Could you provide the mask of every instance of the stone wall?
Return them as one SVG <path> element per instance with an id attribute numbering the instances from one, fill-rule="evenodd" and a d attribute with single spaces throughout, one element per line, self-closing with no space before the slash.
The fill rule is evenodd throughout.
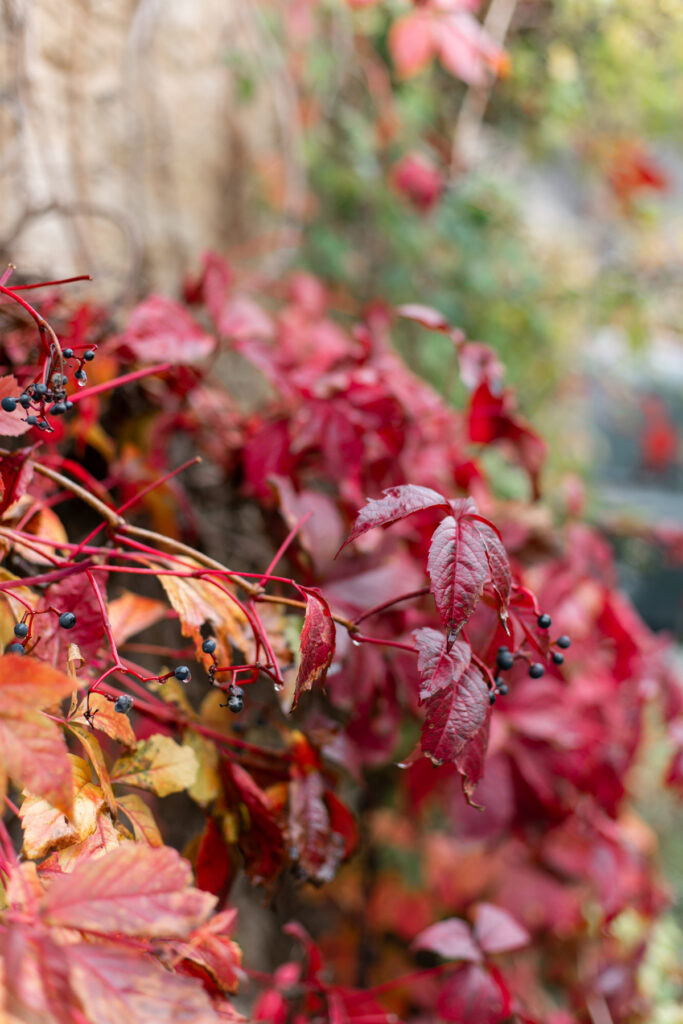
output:
<path id="1" fill-rule="evenodd" d="M 247 237 L 244 209 L 250 167 L 279 149 L 287 119 L 286 71 L 260 11 L 254 0 L 0 0 L 0 258 L 15 263 L 22 276 L 92 273 L 96 280 L 87 290 L 109 300 L 129 300 L 149 288 L 172 289 L 206 247 L 228 252 Z M 235 99 L 234 55 L 263 63 L 270 50 L 275 55 L 259 99 L 244 109 Z"/>

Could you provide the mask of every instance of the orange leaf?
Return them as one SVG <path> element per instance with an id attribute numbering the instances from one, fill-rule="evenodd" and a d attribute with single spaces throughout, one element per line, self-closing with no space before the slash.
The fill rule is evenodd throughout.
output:
<path id="1" fill-rule="evenodd" d="M 20 816 L 24 832 L 23 853 L 32 860 L 42 858 L 49 850 L 60 849 L 82 841 L 95 831 L 98 816 L 104 807 L 104 795 L 101 788 L 92 783 L 89 765 L 76 755 L 69 755 L 72 764 L 73 778 L 73 813 L 70 819 L 60 810 L 41 797 L 28 794 L 21 805 Z"/>
<path id="2" fill-rule="evenodd" d="M 404 78 L 412 77 L 424 69 L 432 58 L 434 48 L 432 19 L 428 12 L 419 10 L 398 18 L 392 24 L 388 40 L 389 50 L 399 75 Z"/>
<path id="3" fill-rule="evenodd" d="M 190 864 L 169 846 L 155 849 L 137 844 L 124 844 L 116 850 L 90 861 L 78 865 L 72 873 L 54 879 L 43 901 L 42 918 L 49 924 L 99 933 L 116 932 L 153 938 L 184 938 L 208 917 L 216 902 L 215 897 L 190 886 L 192 875 Z"/>
<path id="4" fill-rule="evenodd" d="M 163 618 L 166 612 L 166 608 L 162 602 L 135 594 L 125 590 L 120 596 L 108 603 L 108 612 L 110 624 L 117 644 L 121 645 L 132 636 L 145 630 Z"/>
<path id="5" fill-rule="evenodd" d="M 107 766 L 99 743 L 90 728 L 69 722 L 68 728 L 79 740 L 85 749 L 91 762 L 97 773 L 108 808 L 113 818 L 116 818 L 116 803 Z"/>
<path id="6" fill-rule="evenodd" d="M 146 843 L 151 847 L 163 847 L 163 840 L 157 824 L 151 810 L 138 794 L 128 794 L 117 799 L 118 806 L 132 825 L 137 841 Z"/>
<path id="7" fill-rule="evenodd" d="M 113 702 L 106 699 L 102 694 L 95 692 L 90 695 L 90 710 L 93 714 L 92 722 L 95 729 L 102 731 L 111 738 L 128 747 L 134 746 L 136 742 L 136 737 L 129 720 L 126 714 L 115 711 Z M 84 698 L 69 719 L 69 724 L 80 724 L 85 727 L 91 728 L 85 717 L 87 705 L 87 698 Z"/>
<path id="8" fill-rule="evenodd" d="M 56 669 L 29 657 L 11 654 L 0 657 L 0 760 L 9 776 L 36 796 L 41 796 L 64 812 L 70 813 L 72 805 L 72 774 L 65 741 L 57 726 L 39 711 L 43 708 L 55 704 L 74 690 L 74 680 Z"/>

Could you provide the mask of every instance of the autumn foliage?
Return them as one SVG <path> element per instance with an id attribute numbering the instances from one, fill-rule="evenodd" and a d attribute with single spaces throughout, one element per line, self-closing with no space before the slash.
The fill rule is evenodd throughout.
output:
<path id="1" fill-rule="evenodd" d="M 651 834 L 629 806 L 628 774 L 640 751 L 645 707 L 657 703 L 674 736 L 681 736 L 681 696 L 667 673 L 661 647 L 615 587 L 611 555 L 603 539 L 560 508 L 554 520 L 539 503 L 545 445 L 519 413 L 494 352 L 464 337 L 430 307 L 373 308 L 352 328 L 332 313 L 326 289 L 311 276 L 294 275 L 277 301 L 257 301 L 212 254 L 179 302 L 151 295 L 114 334 L 102 309 L 71 306 L 56 292 L 42 304 L 51 325 L 3 278 L 2 295 L 23 307 L 2 340 L 3 397 L 0 427 L 10 447 L 1 455 L 0 768 L 6 812 L 1 832 L 3 1012 L 7 1021 L 115 1022 L 252 1020 L 376 1024 L 398 1018 L 484 1024 L 584 1021 L 597 1000 L 617 1023 L 647 1017 L 635 980 L 651 926 L 666 902 L 653 870 Z M 250 525 L 250 542 L 228 565 L 208 552 L 194 507 L 202 488 L 193 454 L 181 466 L 171 439 L 200 454 Z M 470 398 L 457 412 L 405 367 L 390 342 L 398 317 L 419 339 L 434 330 L 446 336 Z M 273 900 L 273 930 L 283 929 L 282 962 L 242 963 L 230 895 L 242 876 Z M 529 505 L 501 501 L 480 456 L 490 449 L 529 478 Z M 225 357 L 268 384 L 258 407 L 248 410 L 221 377 Z M 639 915 L 639 941 L 625 946 L 610 927 L 626 910 Z M 184 829 L 164 811 L 171 794 L 185 794 Z M 668 784 L 681 787 L 681 752 L 668 769 Z M 284 893 L 299 909 L 281 918 L 276 901 Z"/>

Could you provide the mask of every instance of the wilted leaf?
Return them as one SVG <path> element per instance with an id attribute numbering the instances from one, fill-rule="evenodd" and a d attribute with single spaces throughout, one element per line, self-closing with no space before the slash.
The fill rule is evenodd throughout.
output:
<path id="1" fill-rule="evenodd" d="M 231 993 L 236 992 L 241 973 L 240 969 L 242 958 L 240 947 L 230 937 L 236 918 L 236 910 L 230 909 L 216 915 L 191 933 L 186 942 L 174 944 L 174 955 L 181 956 L 194 968 L 198 967 L 207 973 L 224 992 Z"/>
<path id="2" fill-rule="evenodd" d="M 97 817 L 94 830 L 86 839 L 57 851 L 41 863 L 39 870 L 41 877 L 71 872 L 82 862 L 89 862 L 117 848 L 124 841 L 128 841 L 106 812 Z"/>
<path id="3" fill-rule="evenodd" d="M 420 933 L 413 941 L 412 948 L 418 950 L 427 950 L 434 952 L 447 959 L 457 959 L 480 962 L 482 958 L 481 952 L 473 938 L 469 925 L 463 920 L 456 918 L 451 918 L 432 925 Z"/>
<path id="4" fill-rule="evenodd" d="M 471 651 L 469 645 L 461 641 L 456 641 L 448 648 L 447 638 L 439 631 L 429 628 L 423 628 L 413 632 L 418 650 L 418 670 L 420 685 L 420 702 L 423 703 L 444 688 L 457 684 L 470 663 Z"/>
<path id="5" fill-rule="evenodd" d="M 199 766 L 195 752 L 187 746 L 182 746 L 167 736 L 157 734 L 144 741 L 139 741 L 134 752 L 119 759 L 112 768 L 110 777 L 112 782 L 134 786 L 155 792 L 159 797 L 190 788 L 195 782 Z"/>
<path id="6" fill-rule="evenodd" d="M 297 862 L 304 875 L 312 881 L 321 884 L 333 879 L 345 853 L 345 845 L 341 836 L 331 830 L 328 812 L 323 797 L 323 780 L 319 772 L 312 771 L 299 778 L 292 779 L 289 786 L 289 832 L 290 846 L 296 853 Z"/>
<path id="7" fill-rule="evenodd" d="M 107 932 L 156 938 L 183 938 L 207 918 L 215 904 L 215 897 L 190 886 L 192 875 L 190 864 L 170 847 L 153 848 L 139 844 L 126 844 L 100 858 L 80 864 L 70 874 L 54 879 L 44 898 L 41 912 L 43 920 L 49 924 L 102 934 Z"/>
<path id="8" fill-rule="evenodd" d="M 334 656 L 336 636 L 335 625 L 326 601 L 320 594 L 306 590 L 306 608 L 301 637 L 301 658 L 295 686 L 295 690 L 292 708 L 296 707 L 302 693 L 310 690 L 316 681 L 324 682 L 325 676 Z"/>
<path id="9" fill-rule="evenodd" d="M 96 772 L 109 810 L 114 819 L 116 815 L 116 803 L 107 766 L 99 742 L 89 727 L 70 722 L 67 727 L 79 740 L 85 749 Z"/>
<path id="10" fill-rule="evenodd" d="M 36 796 L 41 796 L 65 813 L 70 812 L 72 805 L 72 772 L 63 735 L 57 726 L 38 710 L 53 705 L 72 692 L 75 680 L 50 666 L 29 657 L 11 654 L 0 657 L 0 687 L 2 694 L 0 705 L 0 760 L 9 776 Z"/>
<path id="11" fill-rule="evenodd" d="M 150 847 L 158 847 L 163 846 L 163 840 L 157 824 L 150 808 L 138 794 L 127 794 L 117 799 L 117 805 L 123 812 L 132 825 L 136 840 L 147 843 Z"/>
<path id="12" fill-rule="evenodd" d="M 431 508 L 441 508 L 450 513 L 451 509 L 445 498 L 437 492 L 429 488 L 411 485 L 402 485 L 385 490 L 381 498 L 369 500 L 365 507 L 361 509 L 354 524 L 352 531 L 340 550 L 374 527 L 387 525 L 404 518 L 416 512 Z"/>

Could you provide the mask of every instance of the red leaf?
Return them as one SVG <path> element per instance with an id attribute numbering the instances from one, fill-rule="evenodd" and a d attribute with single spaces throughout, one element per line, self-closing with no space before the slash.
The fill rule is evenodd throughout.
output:
<path id="1" fill-rule="evenodd" d="M 488 573 L 486 548 L 477 524 L 468 517 L 466 513 L 471 503 L 463 504 L 459 514 L 445 518 L 437 528 L 432 538 L 428 560 L 428 571 L 431 582 L 431 589 L 443 621 L 449 631 L 449 637 L 459 632 L 471 615 L 482 592 Z"/>
<path id="2" fill-rule="evenodd" d="M 192 879 L 191 865 L 170 847 L 152 848 L 136 844 L 123 846 L 99 858 L 78 865 L 72 873 L 56 878 L 47 892 L 42 909 L 43 920 L 54 925 L 101 933 L 118 932 L 128 935 L 141 935 L 148 938 L 169 937 L 183 938 L 208 916 L 215 903 L 214 897 L 189 886 Z"/>
<path id="3" fill-rule="evenodd" d="M 31 429 L 25 418 L 25 412 L 18 404 L 14 412 L 7 412 L 0 407 L 0 437 L 17 437 Z M 0 376 L 0 400 L 5 397 L 18 398 L 21 391 L 17 381 L 13 375 Z"/>
<path id="4" fill-rule="evenodd" d="M 0 496 L 0 514 L 4 514 L 17 501 L 26 493 L 33 476 L 33 463 L 30 458 L 34 448 L 24 448 L 15 451 L 9 455 L 0 458 L 0 482 L 2 489 Z"/>
<path id="5" fill-rule="evenodd" d="M 440 19 L 435 28 L 439 58 L 444 67 L 452 74 L 471 85 L 482 85 L 486 83 L 485 36 L 479 23 L 466 12 L 454 12 Z"/>
<path id="6" fill-rule="evenodd" d="M 227 888 L 232 876 L 232 866 L 230 858 L 230 852 L 222 833 L 213 817 L 208 817 L 200 842 L 197 854 L 196 869 L 196 876 L 197 886 L 204 891 L 220 896 Z"/>
<path id="7" fill-rule="evenodd" d="M 412 948 L 418 950 L 428 950 L 434 952 L 447 959 L 457 959 L 480 962 L 482 958 L 481 951 L 473 939 L 470 927 L 465 921 L 457 918 L 451 918 L 432 925 L 419 934 L 412 943 Z"/>
<path id="8" fill-rule="evenodd" d="M 344 857 L 349 857 L 358 845 L 358 831 L 356 820 L 346 805 L 339 800 L 331 790 L 325 790 L 323 797 L 329 816 L 331 830 L 342 838 L 344 845 Z"/>
<path id="9" fill-rule="evenodd" d="M 244 804 L 248 813 L 244 816 L 249 824 L 240 831 L 239 840 L 239 847 L 245 858 L 245 870 L 254 881 L 262 881 L 274 878 L 281 870 L 285 857 L 283 833 L 281 825 L 265 793 L 255 782 L 249 773 L 239 765 L 226 763 L 225 770 L 228 782 L 234 787 L 234 793 L 228 792 L 227 797 Z"/>
<path id="10" fill-rule="evenodd" d="M 405 78 L 410 77 L 420 72 L 429 62 L 433 53 L 432 30 L 432 19 L 428 13 L 419 10 L 398 18 L 393 23 L 389 33 L 388 44 L 390 53 L 399 75 Z"/>
<path id="11" fill-rule="evenodd" d="M 472 395 L 468 415 L 468 424 L 470 440 L 477 443 L 489 444 L 497 440 L 503 440 L 511 444 L 521 465 L 526 469 L 531 480 L 534 497 L 539 495 L 539 475 L 546 456 L 546 445 L 525 421 L 514 412 L 514 395 L 508 390 L 496 395 L 492 392 L 488 382 L 484 380 Z"/>
<path id="12" fill-rule="evenodd" d="M 454 760 L 455 765 L 462 778 L 462 786 L 464 795 L 468 804 L 481 810 L 480 805 L 476 804 L 472 798 L 474 790 L 484 774 L 485 757 L 488 746 L 491 716 L 491 709 L 489 705 L 485 720 L 480 728 Z"/>
<path id="13" fill-rule="evenodd" d="M 470 663 L 471 651 L 469 645 L 461 641 L 456 641 L 448 650 L 446 637 L 438 631 L 430 628 L 423 628 L 413 632 L 418 650 L 418 670 L 420 686 L 420 703 L 424 702 L 446 687 L 457 684 Z"/>
<path id="14" fill-rule="evenodd" d="M 5 772 L 34 795 L 40 796 L 61 810 L 70 811 L 73 796 L 72 773 L 64 739 L 58 727 L 41 713 L 40 709 L 57 703 L 74 690 L 75 680 L 55 669 L 30 657 L 11 654 L 0 657 L 0 776 L 4 777 Z"/>
<path id="15" fill-rule="evenodd" d="M 283 931 L 287 934 L 297 939 L 303 946 L 307 956 L 307 969 L 304 976 L 309 980 L 317 975 L 323 967 L 323 958 L 319 948 L 307 931 L 299 922 L 293 921 L 287 924 L 283 927 Z"/>
<path id="16" fill-rule="evenodd" d="M 450 325 L 447 319 L 437 310 L 429 306 L 418 304 L 406 304 L 397 308 L 397 313 L 404 318 L 411 320 L 428 329 L 442 332 L 448 330 Z"/>
<path id="17" fill-rule="evenodd" d="M 465 1024 L 497 1024 L 509 1015 L 509 1000 L 489 972 L 476 965 L 467 965 L 456 972 L 445 984 L 439 995 L 436 1006 L 439 1016 L 445 1020 Z"/>
<path id="18" fill-rule="evenodd" d="M 310 690 L 316 681 L 323 681 L 335 654 L 335 626 L 327 603 L 321 595 L 312 591 L 306 590 L 306 609 L 301 638 L 301 659 L 296 681 L 292 708 L 296 707 L 302 693 Z"/>
<path id="19" fill-rule="evenodd" d="M 476 905 L 474 921 L 474 934 L 481 947 L 485 952 L 490 954 L 510 951 L 527 945 L 530 941 L 530 936 L 526 929 L 521 925 L 506 911 L 501 908 L 489 903 L 483 902 Z"/>
<path id="20" fill-rule="evenodd" d="M 444 497 L 430 488 L 412 485 L 402 485 L 384 490 L 382 498 L 368 500 L 367 504 L 358 514 L 351 533 L 340 550 L 374 527 L 388 525 L 419 511 L 431 508 L 441 508 L 450 511 L 450 506 Z"/>
<path id="21" fill-rule="evenodd" d="M 422 731 L 421 744 L 423 752 L 437 765 L 448 761 L 454 761 L 472 739 L 486 726 L 490 713 L 489 690 L 481 674 L 475 667 L 470 665 L 464 672 L 456 684 L 431 696 L 426 703 L 427 712 Z"/>
<path id="22" fill-rule="evenodd" d="M 76 615 L 76 625 L 67 631 L 59 626 L 58 615 L 53 612 L 40 616 L 40 649 L 42 657 L 54 664 L 66 664 L 69 644 L 76 643 L 87 663 L 96 656 L 104 635 L 104 619 L 95 591 L 96 586 L 106 607 L 105 574 L 97 572 L 94 586 L 84 571 L 65 578 L 47 587 L 38 609 L 55 608 L 58 612 L 71 611 Z"/>
<path id="23" fill-rule="evenodd" d="M 506 550 L 496 531 L 489 525 L 478 519 L 478 529 L 484 545 L 491 583 L 498 599 L 500 613 L 502 620 L 507 619 L 512 581 L 509 560 Z"/>
<path id="24" fill-rule="evenodd" d="M 183 967 L 193 974 L 197 968 L 209 975 L 222 991 L 233 993 L 237 990 L 238 983 L 241 972 L 241 948 L 229 937 L 234 926 L 237 913 L 236 909 L 229 909 L 213 916 L 205 923 L 191 933 L 186 942 L 173 944 L 174 953 L 184 957 Z"/>
<path id="25" fill-rule="evenodd" d="M 426 212 L 437 202 L 443 190 L 444 184 L 443 177 L 439 169 L 431 160 L 419 153 L 407 153 L 397 164 L 393 170 L 393 182 L 396 188 L 419 210 Z"/>
<path id="26" fill-rule="evenodd" d="M 317 883 L 329 882 L 333 879 L 344 855 L 344 839 L 331 830 L 329 816 L 323 797 L 323 780 L 319 772 L 313 771 L 299 778 L 292 779 L 289 788 L 289 831 L 290 843 L 296 853 L 297 863 L 306 877 Z"/>
<path id="27" fill-rule="evenodd" d="M 211 354 L 216 344 L 215 339 L 203 331 L 182 305 L 161 295 L 151 295 L 132 311 L 126 328 L 120 339 L 141 361 L 151 363 L 167 361 L 177 364 L 191 364 L 201 361 Z"/>
<path id="28" fill-rule="evenodd" d="M 78 1020 L 96 1021 L 100 1024 L 163 1024 L 170 1021 L 181 1021 L 185 1024 L 211 1024 L 218 1019 L 213 1012 L 210 1000 L 199 981 L 174 974 L 162 968 L 158 961 L 145 952 L 87 943 L 64 946 L 70 969 L 70 979 L 75 995 L 86 1013 Z"/>

